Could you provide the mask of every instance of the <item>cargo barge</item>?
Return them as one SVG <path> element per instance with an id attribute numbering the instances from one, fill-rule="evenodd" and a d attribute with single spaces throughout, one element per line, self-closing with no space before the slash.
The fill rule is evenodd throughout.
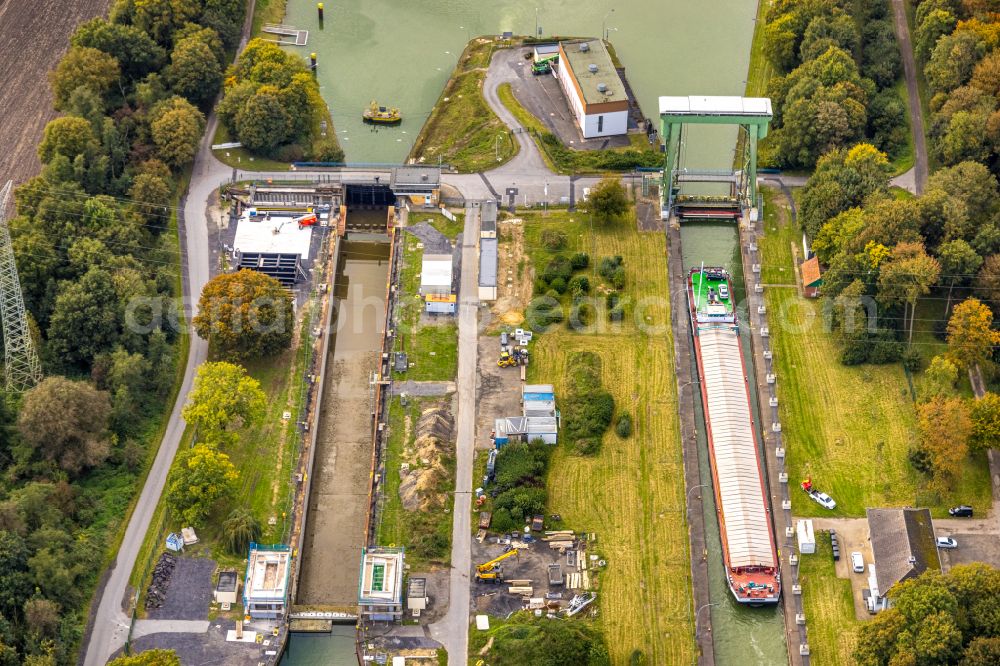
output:
<path id="1" fill-rule="evenodd" d="M 746 374 L 730 275 L 724 268 L 703 266 L 689 271 L 687 287 L 695 349 L 707 430 L 711 467 L 725 568 L 729 587 L 737 602 L 749 605 L 766 605 L 778 603 L 780 595 L 780 574 L 775 541 L 772 532 L 768 499 L 765 490 L 756 429 L 751 408 L 748 378 Z"/>

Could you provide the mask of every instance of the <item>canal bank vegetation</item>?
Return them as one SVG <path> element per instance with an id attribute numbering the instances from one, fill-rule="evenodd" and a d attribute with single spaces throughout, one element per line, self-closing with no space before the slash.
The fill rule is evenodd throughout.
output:
<path id="1" fill-rule="evenodd" d="M 496 43 L 491 38 L 477 37 L 467 45 L 435 106 L 420 132 L 409 155 L 409 159 L 417 163 L 440 163 L 462 172 L 474 172 L 488 170 L 508 161 L 518 153 L 518 144 L 504 123 L 492 112 L 482 94 L 486 73 Z"/>
<path id="2" fill-rule="evenodd" d="M 519 666 L 526 664 L 541 666 L 564 666 L 568 664 L 579 666 L 608 666 L 612 663 L 607 643 L 601 633 L 597 622 L 579 617 L 551 620 L 547 618 L 535 618 L 525 611 L 515 613 L 505 620 L 491 618 L 489 631 L 474 631 L 470 633 L 470 662 L 485 660 L 493 666 Z"/>
<path id="3" fill-rule="evenodd" d="M 662 167 L 663 157 L 656 142 L 651 144 L 644 133 L 632 133 L 628 135 L 631 143 L 629 147 L 610 148 L 599 150 L 576 150 L 568 147 L 537 118 L 517 100 L 511 83 L 503 83 L 497 89 L 498 97 L 504 105 L 515 117 L 522 126 L 528 130 L 550 169 L 560 173 L 574 174 L 632 170 L 638 167 Z"/>
<path id="4" fill-rule="evenodd" d="M 16 216 L 8 221 L 30 327 L 46 379 L 22 396 L 4 396 L 0 420 L 5 432 L 1 500 L 0 551 L 3 555 L 0 660 L 11 663 L 74 664 L 87 622 L 88 604 L 105 567 L 114 561 L 138 492 L 158 450 L 183 375 L 188 347 L 180 326 L 171 325 L 174 299 L 180 296 L 182 273 L 176 215 L 203 127 L 202 91 L 191 82 L 212 84 L 227 28 L 242 23 L 242 6 L 204 8 L 198 3 L 181 3 L 186 23 L 131 10 L 131 3 L 115 2 L 109 19 L 95 18 L 78 26 L 50 78 L 55 106 L 63 115 L 47 124 L 38 148 L 42 171 L 15 191 Z M 130 310 L 138 302 L 150 307 Z"/>
<path id="5" fill-rule="evenodd" d="M 591 258 L 620 257 L 624 273 L 623 301 L 628 302 L 621 322 L 611 322 L 601 313 L 586 327 L 555 325 L 534 337 L 527 381 L 553 384 L 557 398 L 566 399 L 577 353 L 600 358 L 600 382 L 613 399 L 616 412 L 631 414 L 632 426 L 629 438 L 610 430 L 603 433 L 600 449 L 590 456 L 580 456 L 566 440 L 553 448 L 546 483 L 548 494 L 547 514 L 559 514 L 564 524 L 599 535 L 602 555 L 608 559 L 608 568 L 601 573 L 599 626 L 603 631 L 613 663 L 628 663 L 637 650 L 651 663 L 691 663 L 695 656 L 687 533 L 684 524 L 683 468 L 675 400 L 676 391 L 668 299 L 663 294 L 667 278 L 663 233 L 639 233 L 633 207 L 620 224 L 592 225 L 585 213 L 564 211 L 518 212 L 520 224 L 500 223 L 501 257 L 514 254 L 504 265 L 517 266 L 518 280 L 530 285 L 557 252 L 567 258 L 585 254 Z M 493 310 L 502 321 L 510 322 L 523 315 L 532 297 L 529 290 L 519 290 L 513 294 L 503 293 Z M 582 272 L 594 288 L 601 283 L 599 260 L 592 260 Z M 556 252 L 546 249 L 545 240 L 562 246 Z M 604 312 L 604 298 L 594 300 L 596 310 Z M 636 594 L 637 581 L 643 581 L 643 594 Z"/>
<path id="6" fill-rule="evenodd" d="M 866 139 L 894 158 L 904 156 L 907 150 L 907 112 L 896 83 L 901 74 L 901 61 L 893 30 L 889 0 L 862 2 L 838 0 L 805 3 L 786 1 L 772 3 L 768 11 L 761 50 L 775 71 L 765 88 L 774 105 L 772 132 L 761 148 L 761 165 L 811 169 L 823 153 Z"/>
<path id="7" fill-rule="evenodd" d="M 844 301 L 805 299 L 798 294 L 796 270 L 801 256 L 801 233 L 789 220 L 789 210 L 776 192 L 766 188 L 762 281 L 773 286 L 765 292 L 779 380 L 779 406 L 783 430 L 789 443 L 787 457 L 791 478 L 796 481 L 812 476 L 816 485 L 838 500 L 837 514 L 862 516 L 866 506 L 930 506 L 935 515 L 944 515 L 946 507 L 961 503 L 987 507 L 990 503 L 989 473 L 984 454 L 974 451 L 958 460 L 957 482 L 942 486 L 910 464 L 911 449 L 920 439 L 917 412 L 906 371 L 898 360 L 906 349 L 901 302 L 878 309 L 881 325 L 888 327 L 878 340 L 844 338 L 843 330 L 829 314 L 841 312 Z M 795 515 L 818 516 L 830 513 L 801 493 L 791 494 Z M 879 216 L 865 234 L 877 243 L 883 234 L 899 236 L 902 230 L 888 226 L 887 217 Z M 855 268 L 847 275 L 877 289 L 879 269 Z M 835 267 L 824 274 L 824 290 L 839 284 Z M 894 261 L 904 261 L 887 254 L 882 271 Z M 847 358 L 852 364 L 844 364 L 846 349 L 857 349 Z M 854 360 L 864 351 L 866 360 L 855 364 Z M 871 302 L 881 304 L 876 293 Z M 826 249 L 816 248 L 822 258 Z"/>

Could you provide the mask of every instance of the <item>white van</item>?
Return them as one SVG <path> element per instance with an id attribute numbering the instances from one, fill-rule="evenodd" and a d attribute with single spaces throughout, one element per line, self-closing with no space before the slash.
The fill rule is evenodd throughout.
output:
<path id="1" fill-rule="evenodd" d="M 864 559 L 861 553 L 856 551 L 851 553 L 851 558 L 852 568 L 855 573 L 864 573 L 865 569 Z"/>

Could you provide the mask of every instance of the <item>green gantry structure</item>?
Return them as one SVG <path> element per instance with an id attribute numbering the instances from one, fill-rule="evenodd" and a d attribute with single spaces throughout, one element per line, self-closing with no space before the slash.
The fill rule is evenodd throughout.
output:
<path id="1" fill-rule="evenodd" d="M 663 176 L 662 198 L 664 213 L 668 215 L 682 175 L 680 161 L 683 127 L 688 124 L 721 125 L 738 125 L 746 135 L 740 137 L 744 149 L 742 170 L 730 172 L 723 179 L 722 172 L 714 173 L 705 172 L 683 173 L 685 182 L 715 182 L 734 181 L 735 176 L 739 173 L 741 183 L 738 198 L 751 207 L 757 199 L 757 143 L 767 135 L 772 113 L 771 101 L 767 98 L 749 98 L 733 96 L 693 96 L 681 97 L 663 96 L 658 99 L 661 122 L 661 135 L 665 145 L 665 162 Z"/>

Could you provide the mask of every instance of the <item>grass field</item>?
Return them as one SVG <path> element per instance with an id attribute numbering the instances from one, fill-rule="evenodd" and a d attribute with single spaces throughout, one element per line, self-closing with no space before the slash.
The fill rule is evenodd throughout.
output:
<path id="1" fill-rule="evenodd" d="M 909 99 L 906 87 L 905 79 L 900 78 L 894 86 L 894 90 L 902 103 L 906 111 L 905 121 L 906 127 L 906 144 L 897 155 L 893 156 L 890 162 L 893 176 L 899 175 L 913 168 L 915 160 L 915 147 L 912 126 L 912 117 L 909 110 Z"/>
<path id="2" fill-rule="evenodd" d="M 629 410 L 634 418 L 634 434 L 624 441 L 609 431 L 597 456 L 579 457 L 561 444 L 555 451 L 548 478 L 549 512 L 561 513 L 565 526 L 597 533 L 596 551 L 611 564 L 600 579 L 601 622 L 615 664 L 626 664 L 633 650 L 642 649 L 649 664 L 690 663 L 694 658 L 693 629 L 687 535 L 684 519 L 683 471 L 676 411 L 672 337 L 669 328 L 669 304 L 665 297 L 667 281 L 664 240 L 661 234 L 638 234 L 634 222 L 592 232 L 585 217 L 559 210 L 544 218 L 537 214 L 524 215 L 525 245 L 536 268 L 549 257 L 539 242 L 542 229 L 555 228 L 567 233 L 566 257 L 578 251 L 591 252 L 592 268 L 602 256 L 622 255 L 628 278 L 624 294 L 636 300 L 649 299 L 644 308 L 629 308 L 619 331 L 595 324 L 591 333 L 570 331 L 562 324 L 534 338 L 528 381 L 554 384 L 557 395 L 565 395 L 568 357 L 578 351 L 593 351 L 601 357 L 603 386 L 614 394 L 617 410 Z"/>
<path id="3" fill-rule="evenodd" d="M 854 663 L 852 653 L 856 643 L 856 630 L 862 623 L 855 618 L 851 582 L 837 577 L 835 573 L 829 532 L 816 531 L 816 553 L 800 557 L 799 578 L 803 586 L 803 605 L 808 625 L 808 633 L 812 662 L 826 666 L 847 666 Z"/>
<path id="4" fill-rule="evenodd" d="M 414 236 L 404 233 L 402 238 L 403 262 L 399 285 L 399 336 L 395 351 L 407 352 L 409 363 L 414 364 L 404 373 L 395 373 L 396 378 L 418 381 L 448 381 L 454 379 L 457 369 L 457 325 L 452 317 L 441 315 L 432 323 L 421 323 L 421 316 L 424 306 L 418 294 L 423 250 L 417 247 L 418 239 Z"/>
<path id="5" fill-rule="evenodd" d="M 818 488 L 831 494 L 839 504 L 833 515 L 863 516 L 866 506 L 930 505 L 935 515 L 943 515 L 947 506 L 959 503 L 986 505 L 990 503 L 989 475 L 984 456 L 967 461 L 959 489 L 939 497 L 925 491 L 923 477 L 908 463 L 907 454 L 917 436 L 915 409 L 901 364 L 847 367 L 839 362 L 840 350 L 831 332 L 825 329 L 820 301 L 800 298 L 795 287 L 770 286 L 765 293 L 777 370 L 779 403 L 791 483 L 797 483 L 811 475 Z M 791 246 L 800 242 L 800 233 L 787 221 L 779 223 L 775 192 L 767 189 L 766 232 L 761 244 L 764 283 L 771 285 L 795 285 Z M 794 514 L 805 516 L 832 514 L 797 491 L 792 494 Z"/>
<path id="6" fill-rule="evenodd" d="M 441 95 L 416 140 L 409 156 L 419 162 L 437 163 L 441 161 L 462 172 L 475 172 L 495 167 L 511 159 L 518 151 L 518 145 L 506 126 L 490 109 L 482 94 L 486 71 L 494 45 L 490 39 L 475 38 L 467 45 Z"/>

